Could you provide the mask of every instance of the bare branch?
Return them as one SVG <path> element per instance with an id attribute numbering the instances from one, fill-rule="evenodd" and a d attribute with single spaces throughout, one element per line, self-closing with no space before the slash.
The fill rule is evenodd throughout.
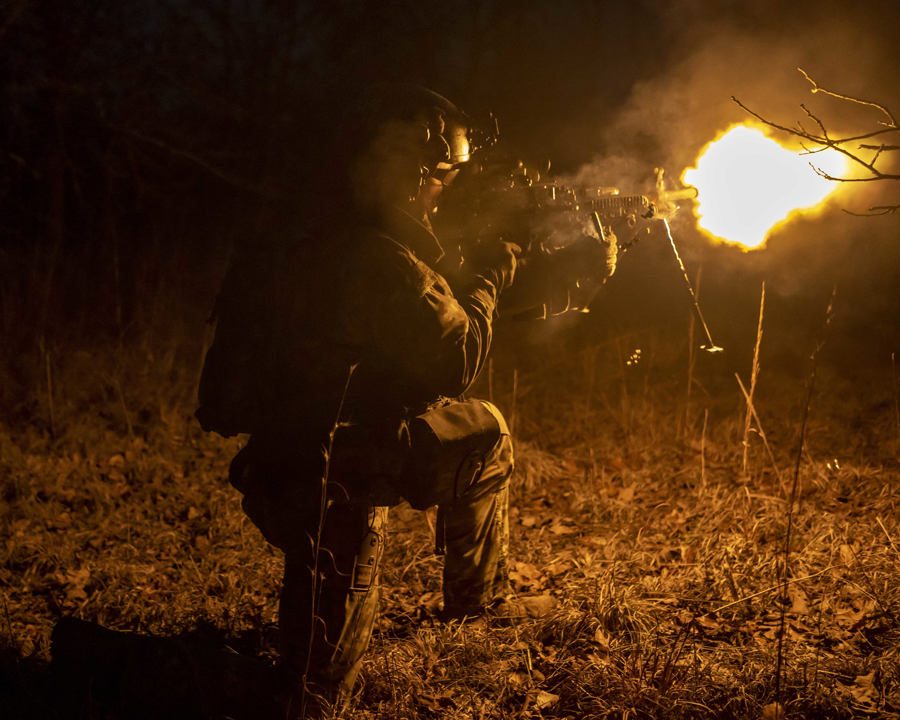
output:
<path id="1" fill-rule="evenodd" d="M 275 193 L 266 188 L 246 181 L 230 174 L 194 153 L 182 148 L 176 147 L 158 137 L 146 134 L 132 127 L 122 126 L 121 129 L 137 139 L 154 145 L 165 150 L 174 155 L 185 159 L 200 167 L 221 180 L 231 185 L 260 196 L 272 198 L 276 197 Z"/>
<path id="2" fill-rule="evenodd" d="M 844 209 L 843 211 L 848 214 L 858 217 L 872 217 L 893 214 L 900 209 L 900 202 L 896 205 L 890 206 L 876 206 L 869 208 L 869 211 L 862 213 L 857 213 Z"/>
<path id="3" fill-rule="evenodd" d="M 802 149 L 801 155 L 812 155 L 828 150 L 837 151 L 867 171 L 867 177 L 840 177 L 832 175 L 810 162 L 810 167 L 821 177 L 834 182 L 860 183 L 884 180 L 900 180 L 900 174 L 883 172 L 875 166 L 884 152 L 900 150 L 900 145 L 874 144 L 858 144 L 857 150 L 875 151 L 870 161 L 844 146 L 854 142 L 875 138 L 890 133 L 900 133 L 900 127 L 891 111 L 884 105 L 829 90 L 818 85 L 802 68 L 797 68 L 812 85 L 812 92 L 819 92 L 846 101 L 875 108 L 891 121 L 878 120 L 879 129 L 845 137 L 834 137 L 830 135 L 823 121 L 809 110 L 804 103 L 799 104 L 806 116 L 816 123 L 820 132 L 811 132 L 798 120 L 796 128 L 780 125 L 751 110 L 732 95 L 732 100 L 746 112 L 765 125 L 797 138 Z M 900 208 L 900 203 L 896 206 L 881 206 L 870 208 L 867 213 L 855 213 L 846 211 L 850 214 L 866 216 L 892 214 Z"/>
<path id="4" fill-rule="evenodd" d="M 891 126 L 867 133 L 855 136 L 851 136 L 833 141 L 836 143 L 846 143 L 878 136 L 883 134 L 892 133 L 900 131 L 900 127 L 893 127 Z"/>
<path id="5" fill-rule="evenodd" d="M 793 129 L 782 126 L 775 123 L 764 118 L 755 112 L 751 110 L 734 96 L 730 98 L 746 112 L 756 118 L 761 122 L 769 126 L 795 136 L 806 136 L 806 134 Z"/>
<path id="6" fill-rule="evenodd" d="M 812 114 L 802 102 L 799 106 L 805 111 L 806 115 L 816 122 L 822 132 L 822 139 L 831 142 L 826 129 L 823 124 L 819 119 L 819 118 Z M 814 138 L 817 136 L 810 136 Z"/>
<path id="7" fill-rule="evenodd" d="M 890 110 L 881 104 L 856 98 L 851 96 L 834 92 L 821 87 L 801 68 L 797 68 L 813 86 L 812 91 L 814 93 L 821 92 L 827 95 L 859 104 L 874 107 L 883 112 L 889 119 L 892 126 L 897 129 L 897 122 Z"/>
<path id="8" fill-rule="evenodd" d="M 811 163 L 809 163 L 813 170 L 822 177 L 828 180 L 838 182 L 852 182 L 856 183 L 869 182 L 873 182 L 881 180 L 900 180 L 900 175 L 881 173 L 873 170 L 874 176 L 870 177 L 856 178 L 845 178 L 833 176 L 820 169 Z"/>

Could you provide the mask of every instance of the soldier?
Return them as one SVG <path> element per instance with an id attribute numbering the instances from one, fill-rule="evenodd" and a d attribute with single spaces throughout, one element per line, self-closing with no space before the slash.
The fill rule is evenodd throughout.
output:
<path id="1" fill-rule="evenodd" d="M 468 116 L 438 94 L 414 86 L 386 86 L 370 91 L 346 118 L 339 133 L 330 199 L 311 212 L 303 235 L 277 252 L 264 303 L 277 309 L 266 323 L 253 322 L 253 367 L 242 377 L 251 401 L 241 401 L 243 418 L 233 430 L 251 431 L 251 439 L 231 463 L 230 481 L 243 495 L 243 508 L 269 541 L 285 553 L 285 571 L 279 611 L 283 666 L 299 703 L 346 705 L 372 633 L 388 510 L 405 498 L 417 509 L 439 505 L 438 544 L 445 547 L 442 617 L 451 619 L 491 612 L 519 612 L 507 599 L 508 486 L 513 467 L 512 445 L 503 415 L 490 403 L 460 399 L 485 365 L 500 296 L 516 282 L 514 311 L 543 303 L 551 277 L 562 268 L 590 265 L 606 276 L 614 270 L 615 243 L 605 246 L 589 238 L 551 263 L 524 263 L 516 246 L 496 241 L 469 253 L 462 265 L 441 274 L 443 250 L 428 221 L 439 196 L 485 139 Z M 222 432 L 222 390 L 215 378 L 216 345 L 227 330 L 220 326 L 201 381 L 201 425 Z M 221 315 L 240 302 L 240 260 L 230 269 L 216 306 Z"/>

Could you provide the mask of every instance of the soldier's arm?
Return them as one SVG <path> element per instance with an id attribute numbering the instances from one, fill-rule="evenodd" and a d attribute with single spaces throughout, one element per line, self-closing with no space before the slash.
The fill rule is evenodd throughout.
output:
<path id="1" fill-rule="evenodd" d="M 365 318 L 370 330 L 370 342 L 406 376 L 420 386 L 429 395 L 454 397 L 462 394 L 474 381 L 486 361 L 491 339 L 491 325 L 503 279 L 502 273 L 486 271 L 471 274 L 457 289 L 456 295 L 445 279 L 411 254 L 401 245 L 385 238 L 377 256 L 369 256 L 366 269 L 368 291 L 358 294 L 360 305 L 355 317 Z"/>

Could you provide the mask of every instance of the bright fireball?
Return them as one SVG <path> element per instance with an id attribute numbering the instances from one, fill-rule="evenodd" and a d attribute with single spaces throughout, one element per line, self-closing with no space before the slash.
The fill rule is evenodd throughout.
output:
<path id="1" fill-rule="evenodd" d="M 783 146 L 753 127 L 743 125 L 734 127 L 708 146 L 698 160 L 697 167 L 685 170 L 682 183 L 698 188 L 698 215 L 700 227 L 719 239 L 751 249 L 762 246 L 768 234 L 774 227 L 797 211 L 809 210 L 823 202 L 840 184 L 817 175 L 810 166 L 810 162 L 832 177 L 843 176 L 847 169 L 846 157 L 835 151 L 829 150 L 811 155 L 802 155 Z"/>

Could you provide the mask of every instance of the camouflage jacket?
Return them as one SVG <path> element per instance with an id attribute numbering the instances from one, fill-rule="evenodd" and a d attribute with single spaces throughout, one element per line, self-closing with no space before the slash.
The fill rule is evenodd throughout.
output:
<path id="1" fill-rule="evenodd" d="M 324 471 L 323 448 L 333 447 L 329 478 L 344 487 L 350 495 L 368 498 L 374 504 L 393 504 L 398 501 L 396 482 L 409 447 L 407 420 L 466 391 L 486 362 L 498 297 L 497 281 L 491 272 L 473 273 L 452 285 L 434 269 L 444 253 L 436 237 L 418 221 L 398 208 L 392 208 L 379 223 L 371 226 L 349 225 L 314 251 L 298 243 L 281 270 L 283 289 L 274 344 L 266 427 L 252 437 L 242 459 L 264 469 L 265 483 L 280 485 L 291 478 L 318 486 Z M 232 481 L 243 492 L 241 472 L 233 466 Z"/>

